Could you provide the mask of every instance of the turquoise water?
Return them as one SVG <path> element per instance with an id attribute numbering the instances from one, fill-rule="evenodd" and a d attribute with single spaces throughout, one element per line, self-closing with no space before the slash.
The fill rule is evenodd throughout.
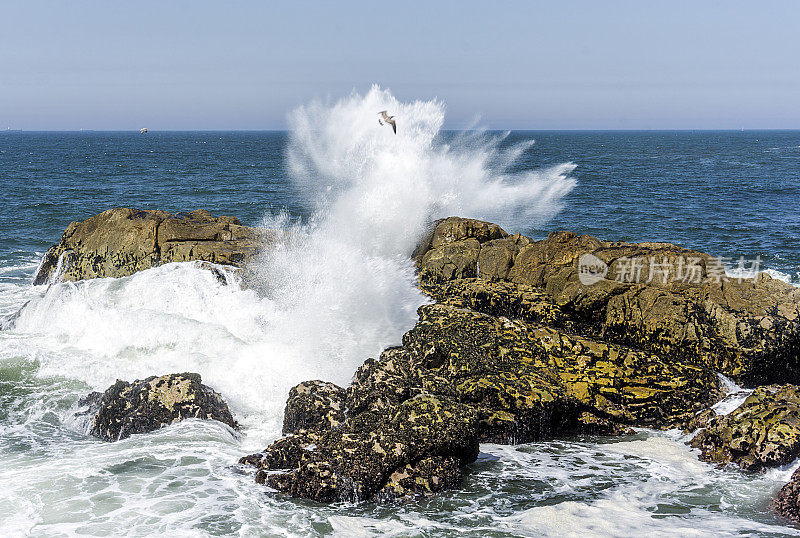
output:
<path id="1" fill-rule="evenodd" d="M 767 512 L 766 505 L 795 466 L 752 477 L 700 463 L 676 432 L 639 431 L 635 436 L 609 439 L 569 439 L 512 447 L 485 445 L 462 490 L 398 506 L 326 506 L 285 498 L 260 486 L 234 462 L 278 437 L 286 390 L 300 380 L 319 377 L 345 384 L 359 363 L 393 343 L 413 324 L 415 308 L 425 300 L 413 290 L 410 264 L 404 256 L 426 218 L 457 214 L 495 219 L 508 229 L 542 237 L 552 229 L 568 229 L 609 239 L 670 241 L 731 258 L 759 256 L 774 274 L 797 283 L 800 266 L 800 132 L 528 132 L 467 134 L 437 131 L 438 110 L 425 104 L 401 110 L 420 131 L 393 137 L 372 124 L 372 103 L 368 104 L 370 127 L 337 135 L 301 131 L 286 132 L 0 133 L 0 315 L 4 320 L 0 338 L 0 525 L 5 535 L 318 535 L 571 535 L 798 535 Z M 199 208 L 237 216 L 248 225 L 291 228 L 305 238 L 301 245 L 260 261 L 268 296 L 221 284 L 193 264 L 172 264 L 124 278 L 34 287 L 29 284 L 41 255 L 69 223 L 117 206 L 187 211 Z M 190 421 L 110 445 L 93 439 L 72 415 L 77 398 L 121 379 L 184 370 L 197 371 L 225 396 L 244 428 L 239 435 L 218 424 Z M 494 193 L 493 180 L 526 187 Z"/>

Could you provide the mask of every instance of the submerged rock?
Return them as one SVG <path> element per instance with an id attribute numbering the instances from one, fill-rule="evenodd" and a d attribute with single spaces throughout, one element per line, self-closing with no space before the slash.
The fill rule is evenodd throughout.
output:
<path id="1" fill-rule="evenodd" d="M 79 403 L 83 406 L 88 406 L 88 410 L 81 413 L 94 415 L 91 430 L 91 434 L 108 441 L 122 440 L 133 434 L 150 432 L 187 418 L 195 418 L 217 420 L 235 429 L 237 425 L 226 403 L 218 393 L 202 383 L 200 375 L 192 373 L 183 373 L 151 377 L 131 383 L 119 380 L 103 393 L 93 392 Z"/>
<path id="2" fill-rule="evenodd" d="M 199 260 L 225 265 L 241 266 L 245 260 L 258 253 L 270 239 L 267 233 L 261 229 L 243 226 L 235 217 L 214 217 L 206 210 L 197 210 L 190 213 L 173 215 L 164 211 L 139 210 L 127 208 L 117 208 L 108 210 L 84 221 L 71 223 L 57 244 L 48 249 L 34 278 L 34 284 L 45 284 L 58 279 L 68 281 L 109 277 L 122 277 L 166 263 Z"/>
<path id="3" fill-rule="evenodd" d="M 746 470 L 759 471 L 766 468 L 788 464 L 800 455 L 800 387 L 792 385 L 758 387 L 737 409 L 728 414 L 713 418 L 705 429 L 701 430 L 690 442 L 691 446 L 701 449 L 703 460 L 720 464 L 733 463 Z"/>

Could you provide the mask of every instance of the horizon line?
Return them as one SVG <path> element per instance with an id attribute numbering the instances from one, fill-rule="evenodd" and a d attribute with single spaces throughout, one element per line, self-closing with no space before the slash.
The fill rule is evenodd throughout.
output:
<path id="1" fill-rule="evenodd" d="M 478 132 L 482 131 L 493 132 L 625 132 L 694 132 L 698 131 L 717 132 L 778 131 L 800 131 L 800 127 L 784 128 L 765 127 L 761 128 L 722 128 L 705 127 L 701 128 L 496 128 L 474 129 L 443 128 L 439 131 L 450 132 L 454 131 L 463 132 Z M 290 132 L 290 129 L 274 129 L 270 128 L 260 129 L 230 129 L 226 128 L 214 129 L 157 129 L 147 128 L 149 133 L 139 133 L 141 128 L 129 129 L 8 129 L 0 129 L 0 133 L 87 133 L 91 132 L 110 133 L 132 133 L 141 134 L 179 132 L 250 132 L 254 133 L 263 132 Z"/>

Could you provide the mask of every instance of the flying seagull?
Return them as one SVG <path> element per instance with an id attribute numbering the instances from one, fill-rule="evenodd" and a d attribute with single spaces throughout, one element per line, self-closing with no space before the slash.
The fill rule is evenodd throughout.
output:
<path id="1" fill-rule="evenodd" d="M 384 122 L 392 126 L 395 135 L 397 130 L 396 123 L 393 116 L 389 116 L 386 110 L 377 113 L 381 115 L 381 118 L 378 119 L 380 125 L 384 125 Z"/>

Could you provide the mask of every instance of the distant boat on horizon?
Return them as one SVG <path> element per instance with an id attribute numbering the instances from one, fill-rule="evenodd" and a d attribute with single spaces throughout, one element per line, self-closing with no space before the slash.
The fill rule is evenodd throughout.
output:
<path id="1" fill-rule="evenodd" d="M 139 134 L 144 134 L 148 133 L 148 129 L 146 128 L 141 128 L 139 132 L 141 133 Z"/>

